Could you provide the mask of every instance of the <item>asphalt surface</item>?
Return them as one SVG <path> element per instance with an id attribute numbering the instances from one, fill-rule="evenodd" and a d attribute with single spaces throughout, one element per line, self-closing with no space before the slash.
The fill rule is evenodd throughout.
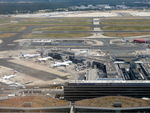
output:
<path id="1" fill-rule="evenodd" d="M 3 41 L 2 45 L 1 43 L 0 46 L 0 51 L 11 50 L 13 50 L 20 49 L 17 43 L 13 41 L 23 38 L 22 37 L 22 35 L 32 33 L 32 29 L 37 28 L 39 28 L 51 26 L 52 25 L 36 25 L 34 26 L 27 26 L 27 29 L 24 30 L 16 34 L 15 36 L 7 38 L 2 39 Z M 108 32 L 150 32 L 150 31 L 45 31 L 42 33 L 93 33 Z M 105 50 L 107 51 L 107 50 L 109 51 L 114 49 L 112 48 L 116 49 L 118 47 L 114 47 L 110 48 L 109 42 L 111 39 L 104 38 L 106 39 L 100 38 L 96 38 L 96 39 L 101 41 L 105 44 L 104 45 L 103 47 L 99 46 L 100 47 Z M 127 49 L 129 48 L 124 48 L 123 46 L 123 50 Z M 85 48 L 84 46 L 83 48 Z M 93 48 L 95 48 L 94 46 Z M 118 48 L 120 48 L 119 46 Z M 139 49 L 138 47 L 137 49 Z M 136 48 L 135 49 L 136 51 Z"/>
<path id="2" fill-rule="evenodd" d="M 8 61 L 8 59 L 0 59 L 0 65 L 10 68 L 11 68 L 21 73 L 23 73 L 31 76 L 35 78 L 37 78 L 41 80 L 47 81 L 52 80 L 58 78 L 65 80 L 68 78 L 58 76 L 58 75 L 50 73 L 44 71 L 38 70 L 24 66 L 19 64 L 13 63 Z"/>
<path id="3" fill-rule="evenodd" d="M 96 49 L 97 50 L 98 49 L 108 53 L 111 55 L 124 55 L 131 54 L 131 53 L 136 51 L 137 50 L 143 50 L 147 48 L 145 46 L 141 46 L 129 47 L 123 47 L 115 45 L 103 46 L 86 46 L 82 45 L 84 46 L 76 46 L 78 47 L 71 46 L 67 47 L 69 46 L 55 46 L 58 48 L 69 49 L 67 48 L 76 49 Z M 50 47 L 46 47 L 49 48 L 54 48 L 52 46 Z"/>
<path id="4" fill-rule="evenodd" d="M 76 47 L 68 47 L 70 48 L 87 49 L 87 48 L 92 49 L 99 49 L 109 53 L 113 55 L 122 54 L 126 54 L 131 53 L 137 50 L 141 50 L 146 49 L 146 47 L 137 45 L 133 46 L 126 46 L 110 45 L 110 40 L 115 39 L 113 38 L 91 38 L 94 40 L 99 40 L 103 42 L 105 44 L 102 46 L 84 46 L 84 45 Z M 16 64 L 11 62 L 10 63 L 8 59 L 0 59 L 0 65 L 11 68 L 19 72 L 35 77 L 40 79 L 43 80 L 47 81 L 48 80 L 52 80 L 58 78 L 62 79 L 66 79 L 68 78 L 61 77 L 57 75 L 50 73 L 38 70 L 31 68 L 18 64 Z M 32 29 L 36 28 L 47 27 L 52 25 L 34 25 L 32 26 L 27 26 L 27 28 L 26 29 L 22 31 L 17 33 L 15 36 L 7 38 L 2 38 L 3 42 L 4 43 L 0 44 L 0 51 L 16 50 L 21 49 L 18 45 L 18 43 L 13 41 L 17 40 L 22 39 L 22 36 L 26 34 L 32 33 Z M 44 33 L 87 33 L 85 32 L 94 33 L 99 33 L 99 31 L 48 31 L 47 32 L 45 31 Z M 100 31 L 101 32 L 140 32 L 138 31 Z M 67 48 L 67 49 L 69 48 L 64 46 L 60 48 Z M 142 32 L 150 32 L 150 31 L 139 31 Z M 94 25 L 91 26 L 94 27 Z M 71 26 L 73 25 L 68 25 Z M 99 24 L 98 26 L 100 26 Z"/>
<path id="5" fill-rule="evenodd" d="M 14 36 L 8 38 L 4 38 L 2 39 L 3 43 L 0 44 L 0 51 L 10 50 L 14 50 L 18 48 L 15 47 L 17 47 L 17 43 L 13 41 L 18 40 L 22 38 L 22 35 L 26 34 L 31 33 L 31 32 L 33 28 L 32 26 L 28 26 L 27 29 L 24 30 L 18 33 Z"/>
<path id="6" fill-rule="evenodd" d="M 111 30 L 103 31 L 105 30 L 101 31 L 41 31 L 39 32 L 46 33 L 99 33 L 110 32 L 114 33 L 112 32 L 119 33 L 127 33 L 140 32 L 150 32 L 150 31 L 145 30 L 141 31 L 143 30 L 140 31 L 136 30 L 131 31 L 130 29 L 130 31 L 128 30 L 124 31 L 126 30 L 122 31 L 116 30 L 117 31 Z M 40 33 L 34 33 L 37 34 L 42 34 Z M 38 31 L 37 30 L 37 32 L 38 32 Z"/>

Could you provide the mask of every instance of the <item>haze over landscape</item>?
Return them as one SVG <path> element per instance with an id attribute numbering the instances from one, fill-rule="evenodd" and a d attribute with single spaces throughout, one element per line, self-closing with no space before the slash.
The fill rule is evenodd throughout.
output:
<path id="1" fill-rule="evenodd" d="M 150 7 L 150 5 L 149 0 L 0 0 L 0 13 L 2 14 L 19 13 L 27 13 L 35 12 L 39 10 L 43 10 L 56 11 L 75 10 L 69 7 L 77 6 L 81 6 L 96 5 L 100 5 L 107 4 L 111 6 L 121 5 L 125 5 L 129 7 L 134 7 L 141 8 L 145 7 L 146 8 Z M 93 8 L 87 8 L 84 10 L 89 10 Z M 97 9 L 96 7 L 95 9 Z"/>

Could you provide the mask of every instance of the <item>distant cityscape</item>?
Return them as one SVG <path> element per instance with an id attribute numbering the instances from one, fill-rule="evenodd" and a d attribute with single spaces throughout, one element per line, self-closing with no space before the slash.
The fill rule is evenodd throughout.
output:
<path id="1" fill-rule="evenodd" d="M 91 10 L 95 10 L 97 9 L 101 10 L 105 10 L 118 9 L 126 9 L 131 8 L 125 5 L 121 5 L 111 6 L 108 4 L 99 4 L 97 5 L 90 5 L 84 6 L 86 5 L 75 6 L 69 7 L 69 9 L 74 10 L 89 10 L 87 9 Z"/>
<path id="2" fill-rule="evenodd" d="M 0 14 L 9 14 L 26 13 L 44 12 L 61 11 L 70 11 L 87 10 L 108 10 L 125 9 L 149 9 L 150 7 L 150 1 L 148 0 L 111 0 L 74 0 L 29 0 L 12 0 L 14 1 L 8 0 L 0 0 Z"/>

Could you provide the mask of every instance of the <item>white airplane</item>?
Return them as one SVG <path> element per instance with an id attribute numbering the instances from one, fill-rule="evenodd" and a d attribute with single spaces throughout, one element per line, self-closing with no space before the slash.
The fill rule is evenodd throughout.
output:
<path id="1" fill-rule="evenodd" d="M 6 80 L 10 80 L 8 79 L 15 77 L 17 75 L 10 75 L 2 77 L 2 79 Z"/>
<path id="2" fill-rule="evenodd" d="M 87 50 L 83 50 L 74 54 L 77 55 L 84 54 L 88 52 Z"/>
<path id="3" fill-rule="evenodd" d="M 127 62 L 122 61 L 116 61 L 113 63 L 118 64 L 123 64 Z M 143 64 L 143 62 L 141 61 L 134 61 L 135 64 Z"/>
<path id="4" fill-rule="evenodd" d="M 135 61 L 136 64 L 143 64 L 143 62 L 141 61 Z"/>
<path id="5" fill-rule="evenodd" d="M 126 62 L 122 61 L 116 61 L 113 63 L 118 64 L 124 64 Z"/>
<path id="6" fill-rule="evenodd" d="M 52 65 L 53 67 L 64 66 L 69 66 L 67 65 L 72 64 L 72 61 L 66 61 L 64 62 L 58 62 Z"/>
<path id="7" fill-rule="evenodd" d="M 21 54 L 21 57 L 28 58 L 32 58 L 40 56 L 40 54 Z"/>
<path id="8" fill-rule="evenodd" d="M 42 62 L 43 61 L 52 60 L 54 58 L 50 57 L 46 57 L 42 58 L 38 58 L 37 61 Z"/>
<path id="9" fill-rule="evenodd" d="M 43 43 L 49 43 L 53 41 L 51 40 L 46 40 L 42 39 L 44 40 L 34 40 L 34 42 Z"/>

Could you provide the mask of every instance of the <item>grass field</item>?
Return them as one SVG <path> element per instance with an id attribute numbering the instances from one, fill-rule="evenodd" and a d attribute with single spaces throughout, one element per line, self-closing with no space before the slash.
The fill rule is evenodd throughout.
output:
<path id="1" fill-rule="evenodd" d="M 8 18 L 4 17 L 6 18 L 0 18 L 0 23 L 7 22 L 7 24 L 3 25 L 2 23 L 0 26 L 0 32 L 4 33 L 2 34 L 0 34 L 1 35 L 0 38 L 5 37 L 13 36 L 12 33 L 17 32 L 15 33 L 20 32 L 26 29 L 27 29 L 28 26 L 34 26 L 34 29 L 30 29 L 33 31 L 89 31 L 94 29 L 91 27 L 86 26 L 88 25 L 92 25 L 92 19 L 90 18 Z M 90 36 L 93 34 L 87 33 L 57 33 L 59 34 L 53 33 L 50 33 L 46 34 L 24 34 L 22 35 L 26 38 L 72 38 L 85 37 Z M 3 34 L 6 32 L 8 34 Z M 64 26 L 61 26 L 62 25 Z"/>
<path id="2" fill-rule="evenodd" d="M 104 97 L 96 98 L 92 99 L 88 99 L 79 101 L 78 100 L 75 104 L 79 106 L 95 107 L 107 107 L 112 108 L 114 103 L 116 102 L 120 102 L 122 103 L 122 107 L 124 108 L 131 107 L 144 107 L 148 106 L 146 107 L 150 106 L 150 102 L 149 101 L 140 99 L 127 97 L 119 96 L 106 96 Z"/>
<path id="3" fill-rule="evenodd" d="M 25 30 L 27 28 L 25 26 L 21 26 L 15 25 L 11 24 L 13 25 L 4 25 L 0 26 L 0 31 L 3 32 L 19 32 Z"/>
<path id="4" fill-rule="evenodd" d="M 32 21 L 36 21 L 34 22 L 39 21 L 56 21 L 60 22 L 65 21 L 87 21 L 92 22 L 92 17 L 91 19 L 89 18 L 84 18 L 80 17 L 82 18 L 74 17 L 68 17 L 64 18 L 66 17 L 61 18 L 57 17 L 59 18 L 21 18 L 21 21 L 29 21 L 27 22 Z"/>
<path id="5" fill-rule="evenodd" d="M 7 17 L 0 17 L 0 24 L 2 24 L 9 23 L 11 19 Z"/>
<path id="6" fill-rule="evenodd" d="M 48 20 L 47 19 L 43 22 L 40 18 L 40 22 L 39 20 L 37 21 L 36 19 L 37 23 L 37 24 L 41 24 L 41 25 L 45 24 L 50 25 L 61 25 L 59 26 L 52 26 L 48 27 L 36 28 L 32 30 L 35 31 L 88 31 L 92 30 L 92 27 L 84 26 L 81 25 L 88 25 L 92 24 L 92 23 L 91 19 L 83 18 L 67 18 L 53 19 L 53 18 Z M 51 33 L 47 34 L 29 34 L 24 37 L 29 38 L 72 38 L 85 37 L 90 36 L 93 34 L 87 33 L 57 33 L 59 34 L 54 33 Z M 78 26 L 60 26 L 62 25 L 80 25 Z M 35 23 L 35 20 L 34 21 Z"/>
<path id="7" fill-rule="evenodd" d="M 32 26 L 30 25 L 39 25 L 37 26 L 41 25 L 42 27 L 40 28 L 38 27 L 33 29 L 33 31 L 88 31 L 92 30 L 92 27 L 84 26 L 85 25 L 92 25 L 92 19 L 88 18 L 48 18 L 50 19 L 44 18 L 34 18 L 36 19 L 31 18 L 29 19 L 23 19 L 19 21 L 21 22 L 18 22 L 18 25 L 23 26 L 24 24 L 24 26 L 28 25 Z M 22 37 L 27 38 L 72 38 L 85 37 L 90 36 L 93 34 L 87 33 L 55 33 L 39 34 L 34 34 L 30 33 L 32 34 L 27 34 Z M 49 25 L 55 25 L 53 26 L 47 26 Z M 42 26 L 46 25 L 46 27 L 44 27 Z M 62 25 L 67 25 L 65 26 L 60 26 Z M 74 26 L 75 25 L 80 25 L 78 26 Z M 73 26 L 71 26 L 72 24 Z M 56 25 L 58 26 L 55 26 Z M 68 25 L 70 26 L 67 26 Z"/>
<path id="8" fill-rule="evenodd" d="M 150 31 L 150 26 L 105 26 L 104 28 L 103 26 L 103 30 L 111 30 L 118 31 L 116 30 L 123 31 Z"/>
<path id="9" fill-rule="evenodd" d="M 121 18 L 123 19 L 106 19 L 101 21 L 101 24 L 105 25 L 102 28 L 102 30 L 108 31 L 106 30 L 119 31 L 137 31 L 135 32 L 122 32 L 124 33 L 117 32 L 113 33 L 115 32 L 107 32 L 103 34 L 107 36 L 120 37 L 136 36 L 146 35 L 150 35 L 150 32 L 137 32 L 140 31 L 150 31 L 150 19 L 125 19 Z"/>
<path id="10" fill-rule="evenodd" d="M 31 18 L 33 19 L 22 19 L 21 22 L 20 20 L 18 24 L 21 25 L 91 25 L 92 24 L 92 20 L 87 18 L 55 18 L 57 19 L 53 18 L 48 19 L 42 18 L 44 19 L 40 18 L 35 19 Z"/>
<path id="11" fill-rule="evenodd" d="M 15 33 L 2 33 L 4 34 L 0 34 L 0 38 L 6 38 L 11 37 L 15 35 Z"/>
<path id="12" fill-rule="evenodd" d="M 137 19 L 134 18 L 130 19 L 124 18 L 126 19 L 122 18 L 116 19 L 118 18 L 114 19 L 105 19 L 101 20 L 102 25 L 103 24 L 106 24 L 111 25 L 109 24 L 118 25 L 143 25 L 144 24 L 145 25 L 150 24 L 150 19 L 145 19 L 139 18 L 141 19 L 135 18 Z"/>
<path id="13" fill-rule="evenodd" d="M 0 101 L 0 106 L 3 107 L 1 106 L 6 107 L 52 107 L 61 106 L 65 106 L 69 105 L 69 102 L 62 100 L 60 100 L 52 98 L 41 96 L 27 96 L 25 97 L 16 97 L 11 99 Z M 25 103 L 30 103 L 30 102 L 32 103 L 31 106 L 26 106 Z"/>
<path id="14" fill-rule="evenodd" d="M 34 31 L 89 31 L 93 29 L 91 27 L 83 26 L 55 26 L 53 27 L 48 27 L 36 28 L 32 30 Z"/>

